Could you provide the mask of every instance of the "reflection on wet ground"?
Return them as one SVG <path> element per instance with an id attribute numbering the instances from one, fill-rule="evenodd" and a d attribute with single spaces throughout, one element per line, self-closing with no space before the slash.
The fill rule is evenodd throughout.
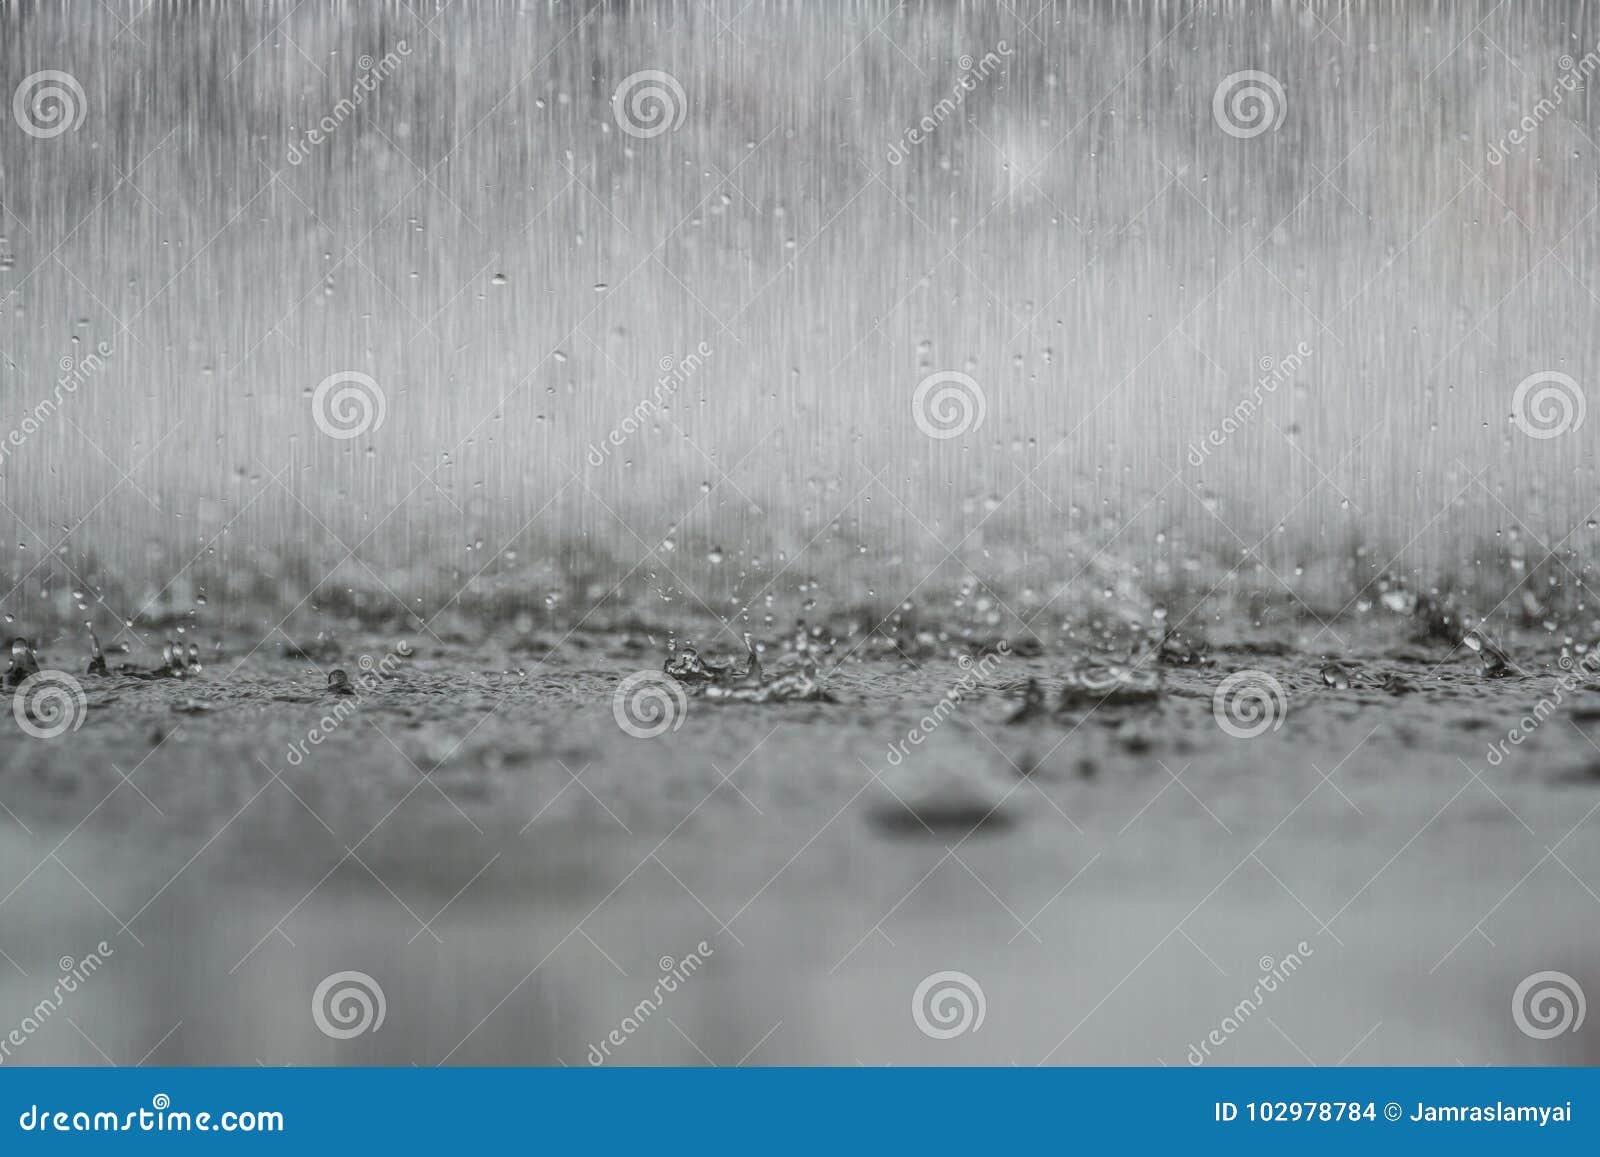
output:
<path id="1" fill-rule="evenodd" d="M 1600 879 L 1600 708 L 1582 652 L 1544 635 L 1473 648 L 1403 632 L 1349 640 L 1336 658 L 1308 646 L 1313 630 L 1220 646 L 1166 636 L 1109 653 L 1033 654 L 1022 644 L 880 639 L 854 647 L 806 630 L 749 652 L 729 635 L 698 652 L 661 634 L 623 632 L 528 640 L 516 648 L 372 638 L 211 655 L 198 672 L 78 674 L 85 714 L 57 738 L 8 740 L 0 783 L 0 1009 L 21 1019 L 53 982 L 55 962 L 107 940 L 111 960 L 17 1056 L 17 1063 L 184 1062 L 213 1063 L 585 1063 L 589 1048 L 652 992 L 661 968 L 706 943 L 705 965 L 607 1055 L 607 1063 L 1180 1063 L 1251 992 L 1267 962 L 1295 953 L 1304 966 L 1207 1055 L 1213 1063 L 1595 1063 L 1578 1034 L 1539 1042 L 1517 1031 L 1509 1010 L 1516 983 L 1542 968 L 1593 978 Z M 309 1016 L 316 983 L 341 969 L 375 977 L 388 1001 L 382 1030 L 330 1040 Z M 987 1002 L 982 1028 L 946 1041 L 919 1032 L 910 1004 L 920 980 L 947 969 L 970 976 Z M 758 692 L 784 679 L 818 688 L 792 702 Z M 632 678 L 655 697 L 631 718 L 622 691 Z"/>

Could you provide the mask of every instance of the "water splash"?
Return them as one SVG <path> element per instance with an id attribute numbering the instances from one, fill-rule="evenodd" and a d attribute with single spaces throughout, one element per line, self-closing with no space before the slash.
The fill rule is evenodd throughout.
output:
<path id="1" fill-rule="evenodd" d="M 10 649 L 10 663 L 5 676 L 5 684 L 10 687 L 18 686 L 29 677 L 40 672 L 40 667 L 36 651 L 32 643 L 26 637 L 16 637 L 11 640 Z"/>
<path id="2" fill-rule="evenodd" d="M 1504 650 L 1489 637 L 1481 627 L 1474 627 L 1466 632 L 1462 640 L 1463 644 L 1478 655 L 1481 663 L 1482 674 L 1486 677 L 1501 678 L 1521 673 L 1519 669 Z"/>
<path id="3" fill-rule="evenodd" d="M 837 702 L 824 687 L 816 665 L 811 659 L 809 648 L 789 653 L 792 668 L 769 676 L 764 672 L 753 637 L 747 632 L 744 637 L 747 654 L 745 669 L 739 670 L 731 664 L 719 665 L 706 661 L 690 643 L 679 648 L 675 637 L 669 637 L 667 658 L 663 668 L 666 674 L 690 687 L 703 699 L 710 702 L 774 703 L 787 702 Z"/>
<path id="4" fill-rule="evenodd" d="M 99 639 L 92 627 L 86 627 L 90 643 L 91 652 L 86 671 L 88 675 L 106 676 L 111 673 L 106 659 L 103 653 Z"/>
<path id="5" fill-rule="evenodd" d="M 1152 663 L 1139 665 L 1085 658 L 1075 662 L 1062 673 L 1063 682 L 1058 703 L 1058 710 L 1065 711 L 1103 706 L 1116 706 L 1153 703 L 1162 696 L 1162 675 L 1159 667 Z"/>

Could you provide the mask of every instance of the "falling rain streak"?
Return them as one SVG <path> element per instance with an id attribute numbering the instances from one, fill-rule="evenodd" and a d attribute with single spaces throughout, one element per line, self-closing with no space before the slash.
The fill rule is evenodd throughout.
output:
<path id="1" fill-rule="evenodd" d="M 1356 5 L 1323 15 L 1301 6 L 1056 4 L 1015 19 L 1003 6 L 758 3 L 734 24 L 728 5 L 489 4 L 425 23 L 404 6 L 285 5 L 207 13 L 159 2 L 128 26 L 110 10 L 10 4 L 0 11 L 0 70 L 10 98 L 0 137 L 0 439 L 7 610 L 36 624 L 77 622 L 76 588 L 101 627 L 187 617 L 203 587 L 214 626 L 518 615 L 572 622 L 601 602 L 760 630 L 816 604 L 892 608 L 905 596 L 939 614 L 1049 631 L 1090 609 L 1145 616 L 1151 601 L 1298 597 L 1326 614 L 1368 605 L 1392 585 L 1501 591 L 1547 554 L 1576 569 L 1591 555 L 1595 462 L 1581 417 L 1594 377 L 1593 100 L 1580 85 L 1600 28 L 1585 6 Z M 1549 561 L 1527 596 L 1541 613 L 1570 609 L 1571 585 Z M 1204 441 L 1251 397 L 1254 413 L 1217 446 Z M 1263 396 L 1275 358 L 1316 351 Z"/>

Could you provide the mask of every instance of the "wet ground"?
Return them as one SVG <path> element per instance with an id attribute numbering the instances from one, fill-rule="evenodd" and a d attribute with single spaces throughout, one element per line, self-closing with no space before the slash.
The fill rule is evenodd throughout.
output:
<path id="1" fill-rule="evenodd" d="M 0 786 L 0 1029 L 23 1020 L 56 982 L 58 961 L 109 944 L 106 962 L 6 1063 L 580 1064 L 691 953 L 704 964 L 607 1049 L 610 1063 L 1185 1063 L 1214 1029 L 1209 1063 L 1600 1063 L 1592 1030 L 1537 1040 L 1518 1030 L 1511 999 L 1524 976 L 1556 969 L 1599 992 L 1600 696 L 1560 664 L 1561 641 L 1544 635 L 1507 646 L 1519 670 L 1491 679 L 1477 654 L 1446 642 L 1351 634 L 1333 666 L 1315 627 L 1256 642 L 1119 669 L 1063 655 L 972 654 L 937 640 L 814 655 L 831 702 L 721 703 L 690 686 L 661 735 L 635 739 L 618 726 L 613 694 L 626 675 L 660 669 L 666 637 L 633 631 L 493 645 L 380 638 L 220 652 L 187 678 L 80 677 L 88 706 L 80 729 L 46 740 L 7 729 Z M 319 1032 L 310 1010 L 317 983 L 346 969 L 368 973 L 386 997 L 382 1027 L 345 1040 Z M 919 1032 L 912 996 L 926 976 L 961 971 L 983 995 L 981 1023 L 945 1040 Z M 1219 685 L 1241 670 L 1268 692 L 1223 730 L 1213 704 Z M 1298 968 L 1263 998 L 1256 985 L 1292 955 Z M 763 649 L 768 676 L 799 662 L 776 643 Z M 333 668 L 349 671 L 351 695 L 329 690 Z M 706 650 L 743 665 L 727 635 Z M 1533 712 L 1528 738 L 1506 744 L 1507 731 Z"/>

